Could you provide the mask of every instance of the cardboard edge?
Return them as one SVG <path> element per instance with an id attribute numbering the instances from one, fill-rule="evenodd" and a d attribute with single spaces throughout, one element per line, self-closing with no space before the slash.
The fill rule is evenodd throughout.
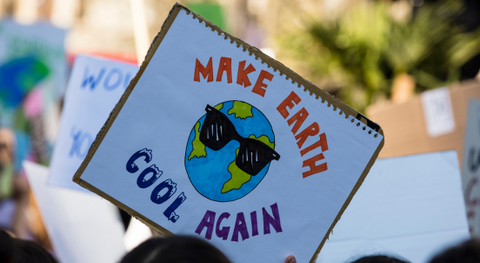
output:
<path id="1" fill-rule="evenodd" d="M 170 236 L 174 234 L 142 215 L 135 211 L 116 199 L 108 195 L 102 191 L 85 181 L 80 179 L 79 183 L 82 187 L 86 188 L 105 199 L 109 201 L 114 205 L 118 207 L 137 219 L 146 225 L 150 228 L 156 231 L 163 236 Z"/>
<path id="2" fill-rule="evenodd" d="M 335 219 L 328 230 L 327 233 L 315 252 L 311 259 L 308 263 L 315 263 L 316 260 L 327 239 L 328 239 L 334 228 L 337 222 L 338 222 L 354 196 L 364 181 L 371 168 L 377 159 L 379 154 L 385 143 L 384 137 L 381 142 L 372 156 L 369 162 L 364 169 L 362 174 L 355 185 L 347 199 L 337 215 Z"/>
<path id="3" fill-rule="evenodd" d="M 110 114 L 103 126 L 98 133 L 87 154 L 87 155 L 75 173 L 72 179 L 75 183 L 79 184 L 83 187 L 80 183 L 81 179 L 81 176 L 91 160 L 105 136 L 123 107 L 127 100 L 149 63 L 162 41 L 176 17 L 182 8 L 177 2 L 171 10 L 160 31 L 155 38 L 150 47 L 144 61 L 138 71 L 135 77 L 132 79 L 124 93 Z"/>

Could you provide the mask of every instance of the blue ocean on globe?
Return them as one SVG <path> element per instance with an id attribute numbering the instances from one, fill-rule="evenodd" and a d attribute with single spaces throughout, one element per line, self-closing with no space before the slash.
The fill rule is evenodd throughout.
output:
<path id="1" fill-rule="evenodd" d="M 237 149 L 241 146 L 237 140 L 232 140 L 218 151 L 212 150 L 199 141 L 198 136 L 206 116 L 205 111 L 204 114 L 194 126 L 190 134 L 186 148 L 185 161 L 185 165 L 190 181 L 198 192 L 209 199 L 223 202 L 236 200 L 243 197 L 253 190 L 262 180 L 267 173 L 270 163 L 265 166 L 258 174 L 252 176 L 240 170 L 235 163 Z M 270 146 L 273 150 L 275 140 L 272 128 L 268 120 L 259 110 L 247 103 L 239 101 L 229 101 L 213 106 L 229 118 L 239 135 L 245 138 L 253 138 L 258 139 Z"/>

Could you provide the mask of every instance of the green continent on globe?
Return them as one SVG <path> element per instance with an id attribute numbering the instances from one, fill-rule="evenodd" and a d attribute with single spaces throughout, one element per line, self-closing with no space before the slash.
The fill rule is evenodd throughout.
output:
<path id="1" fill-rule="evenodd" d="M 195 125 L 195 137 L 192 142 L 192 150 L 188 158 L 188 160 L 190 160 L 195 157 L 199 158 L 202 157 L 206 157 L 207 155 L 206 151 L 205 146 L 200 140 L 200 131 L 199 133 L 200 126 L 200 122 L 197 122 Z"/>
<path id="2" fill-rule="evenodd" d="M 220 111 L 223 107 L 223 103 L 219 104 L 213 107 L 217 110 Z"/>
<path id="3" fill-rule="evenodd" d="M 253 117 L 252 108 L 252 106 L 246 103 L 239 101 L 234 101 L 233 104 L 232 108 L 226 113 L 231 114 L 235 114 L 235 118 L 245 119 L 249 117 Z"/>
<path id="4" fill-rule="evenodd" d="M 251 177 L 251 175 L 241 170 L 236 164 L 235 159 L 228 167 L 228 171 L 229 171 L 231 175 L 231 179 L 226 182 L 223 186 L 221 193 L 223 194 L 235 189 L 240 189 L 246 182 L 250 181 Z M 249 138 L 255 139 L 260 141 L 264 143 L 270 147 L 270 148 L 274 149 L 275 144 L 271 142 L 267 136 L 263 135 L 258 138 L 257 139 L 254 135 L 250 135 Z M 239 149 L 237 149 L 236 152 L 236 158 L 238 155 Z"/>

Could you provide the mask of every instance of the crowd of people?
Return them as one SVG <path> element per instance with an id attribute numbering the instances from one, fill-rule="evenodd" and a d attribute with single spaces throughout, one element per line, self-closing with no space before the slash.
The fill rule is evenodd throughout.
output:
<path id="1" fill-rule="evenodd" d="M 214 246 L 207 242 L 196 237 L 176 235 L 167 237 L 154 237 L 145 241 L 129 252 L 121 259 L 120 263 L 231 263 L 227 256 Z M 35 242 L 14 237 L 12 234 L 4 230 L 0 230 L 0 262 L 7 263 L 53 263 L 57 262 L 51 254 L 44 248 Z M 448 248 L 432 258 L 428 263 L 473 263 L 480 262 L 480 240 L 474 239 L 469 239 L 455 246 Z M 367 255 L 347 263 L 409 263 L 408 260 L 398 258 L 385 255 Z M 292 254 L 285 259 L 285 263 L 297 263 L 296 259 Z"/>

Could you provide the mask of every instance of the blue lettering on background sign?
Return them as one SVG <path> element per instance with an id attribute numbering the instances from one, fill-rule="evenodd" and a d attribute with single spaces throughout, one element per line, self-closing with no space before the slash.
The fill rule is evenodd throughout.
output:
<path id="1" fill-rule="evenodd" d="M 150 201 L 156 204 L 162 204 L 169 200 L 174 195 L 177 190 L 177 184 L 170 179 L 166 179 L 156 186 L 151 193 Z M 152 165 L 144 169 L 137 178 L 137 186 L 143 189 L 151 186 L 163 175 L 163 171 L 158 168 L 154 163 Z M 145 148 L 134 153 L 129 159 L 126 164 L 126 170 L 130 173 L 135 173 L 139 171 L 139 169 L 135 162 L 143 157 L 144 162 L 148 164 L 153 159 L 152 150 Z M 187 199 L 183 191 L 163 213 L 166 218 L 174 223 L 179 219 L 179 215 L 175 214 L 175 210 Z"/>
<path id="2" fill-rule="evenodd" d="M 96 75 L 98 76 L 90 75 L 89 74 L 89 69 L 90 68 L 86 67 L 84 73 L 83 79 L 81 87 L 84 88 L 89 85 L 91 90 L 95 89 L 95 88 L 100 82 L 105 72 L 105 68 L 102 68 L 98 74 Z"/>
<path id="3" fill-rule="evenodd" d="M 95 88 L 99 86 L 103 80 L 103 88 L 107 91 L 112 91 L 116 89 L 120 86 L 123 86 L 123 89 L 126 89 L 131 80 L 134 75 L 130 72 L 124 72 L 118 68 L 114 68 L 108 69 L 104 67 L 100 69 L 97 73 L 91 72 L 89 66 L 85 67 L 83 76 L 81 84 L 81 88 L 83 89 L 87 87 L 91 90 L 95 90 Z"/>
<path id="4" fill-rule="evenodd" d="M 71 133 L 70 134 L 72 138 L 72 145 L 69 153 L 69 157 L 71 157 L 75 156 L 83 160 L 86 156 L 90 147 L 93 142 L 94 138 L 87 132 L 82 132 L 82 130 L 78 129 L 77 131 L 75 127 L 72 127 Z"/>

